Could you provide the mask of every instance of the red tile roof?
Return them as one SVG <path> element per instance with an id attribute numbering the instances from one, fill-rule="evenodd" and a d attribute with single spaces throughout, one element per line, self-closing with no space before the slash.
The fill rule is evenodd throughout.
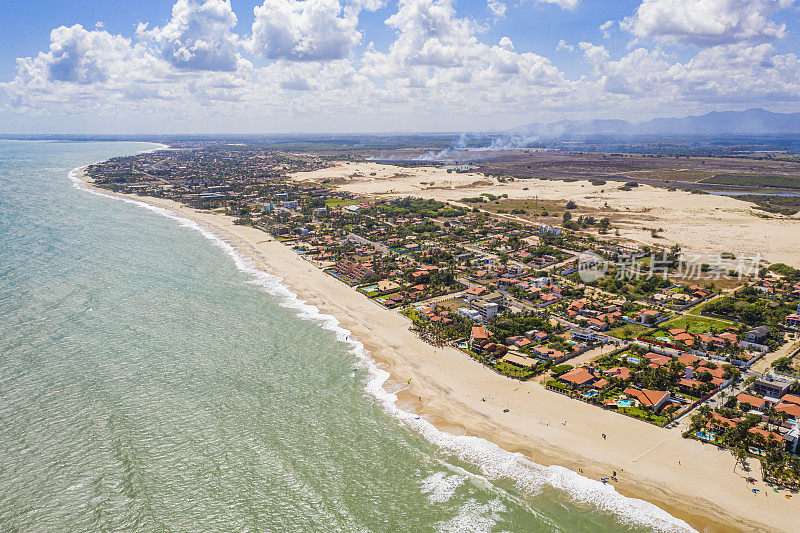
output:
<path id="1" fill-rule="evenodd" d="M 624 392 L 627 395 L 632 396 L 645 406 L 654 406 L 661 402 L 664 397 L 669 395 L 669 392 L 641 389 L 636 389 L 632 387 L 627 387 Z"/>

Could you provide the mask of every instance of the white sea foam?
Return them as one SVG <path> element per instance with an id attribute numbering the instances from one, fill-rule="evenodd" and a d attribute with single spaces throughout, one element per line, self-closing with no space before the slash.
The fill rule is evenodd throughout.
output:
<path id="1" fill-rule="evenodd" d="M 427 494 L 430 501 L 435 503 L 439 503 L 447 501 L 454 495 L 456 490 L 467 480 L 466 476 L 456 474 L 448 475 L 444 472 L 439 471 L 421 481 L 421 490 L 423 494 Z"/>
<path id="2" fill-rule="evenodd" d="M 457 515 L 451 519 L 440 523 L 436 525 L 436 529 L 442 533 L 489 532 L 493 531 L 494 527 L 501 518 L 501 514 L 507 510 L 500 500 L 495 499 L 486 504 L 481 504 L 472 500 L 468 501 L 461 506 Z"/>
<path id="3" fill-rule="evenodd" d="M 694 531 L 686 522 L 671 515 L 650 502 L 621 495 L 612 485 L 584 477 L 573 471 L 557 465 L 546 467 L 538 464 L 521 454 L 504 450 L 492 442 L 473 436 L 457 436 L 439 430 L 431 423 L 398 407 L 396 394 L 386 390 L 385 385 L 390 376 L 389 372 L 379 367 L 361 342 L 350 338 L 351 332 L 341 326 L 336 318 L 303 301 L 278 277 L 259 269 L 253 260 L 238 251 L 236 247 L 223 237 L 195 222 L 180 216 L 173 211 L 132 199 L 109 195 L 87 187 L 77 176 L 80 167 L 71 171 L 69 175 L 75 186 L 93 194 L 133 204 L 178 222 L 181 226 L 197 231 L 229 256 L 239 270 L 251 276 L 252 282 L 277 298 L 281 306 L 295 310 L 298 317 L 318 323 L 322 328 L 333 332 L 338 341 L 348 344 L 360 367 L 367 371 L 365 391 L 379 402 L 386 412 L 439 447 L 466 462 L 476 465 L 488 479 L 508 479 L 513 481 L 520 490 L 532 494 L 538 493 L 545 487 L 552 487 L 561 491 L 573 502 L 594 507 L 617 517 L 623 522 L 662 531 Z"/>

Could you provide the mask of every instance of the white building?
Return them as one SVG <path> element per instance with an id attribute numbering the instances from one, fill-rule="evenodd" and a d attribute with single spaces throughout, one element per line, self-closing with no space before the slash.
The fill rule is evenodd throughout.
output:
<path id="1" fill-rule="evenodd" d="M 464 307 L 457 308 L 457 314 L 466 318 L 476 323 L 484 324 L 483 318 L 479 312 L 475 310 Z"/>
<path id="2" fill-rule="evenodd" d="M 572 339 L 581 342 L 594 342 L 597 338 L 597 332 L 591 329 L 577 328 L 573 327 L 570 332 Z"/>
<path id="3" fill-rule="evenodd" d="M 474 300 L 470 302 L 470 307 L 479 313 L 484 323 L 487 323 L 496 318 L 499 312 L 499 304 L 492 302 L 488 302 L 479 298 L 479 300 Z"/>

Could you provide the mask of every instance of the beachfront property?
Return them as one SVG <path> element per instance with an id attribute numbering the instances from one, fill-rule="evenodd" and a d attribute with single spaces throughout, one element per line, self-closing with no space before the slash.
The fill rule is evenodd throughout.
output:
<path id="1" fill-rule="evenodd" d="M 685 353 L 678 355 L 649 351 L 636 345 L 628 349 L 619 350 L 564 373 L 555 373 L 547 383 L 549 387 L 606 409 L 610 409 L 654 423 L 662 426 L 692 407 L 702 399 L 723 389 L 739 376 L 739 371 L 732 365 L 719 365 L 709 360 Z"/>
<path id="2" fill-rule="evenodd" d="M 759 458 L 764 479 L 778 485 L 800 488 L 800 479 L 790 465 L 797 463 L 798 443 L 800 439 L 800 388 L 796 382 L 789 383 L 768 375 L 751 380 L 746 388 L 734 396 L 730 396 L 713 410 L 708 406 L 701 407 L 691 418 L 691 422 L 683 436 L 726 447 L 736 452 L 738 457 L 750 456 Z"/>
<path id="3" fill-rule="evenodd" d="M 297 182 L 286 177 L 292 171 L 322 168 L 327 164 L 315 156 L 291 155 L 257 149 L 231 152 L 221 146 L 163 156 L 156 152 L 91 166 L 88 173 L 102 185 L 118 190 L 165 197 L 200 207 L 223 209 L 239 223 L 252 225 L 293 246 L 303 257 L 382 306 L 400 311 L 411 320 L 413 331 L 433 345 L 453 345 L 494 370 L 518 379 L 529 379 L 604 343 L 620 346 L 635 342 L 622 356 L 598 358 L 574 374 L 555 375 L 549 385 L 611 409 L 661 424 L 708 395 L 720 390 L 734 377 L 733 366 L 745 367 L 782 344 L 783 329 L 797 323 L 791 312 L 798 308 L 796 283 L 786 276 L 753 283 L 721 297 L 711 282 L 702 285 L 674 283 L 662 275 L 647 279 L 627 279 L 624 267 L 612 266 L 603 278 L 585 284 L 578 275 L 576 255 L 589 250 L 611 263 L 621 262 L 640 271 L 648 268 L 650 259 L 644 250 L 583 235 L 571 225 L 559 227 L 509 220 L 476 207 L 488 199 L 465 199 L 472 207 L 416 198 L 366 198 L 315 182 Z M 787 304 L 768 315 L 740 315 L 743 303 L 754 298 Z M 678 264 L 675 250 L 660 257 L 667 273 Z M 138 179 L 120 182 L 120 172 Z M 158 177 L 143 169 L 158 167 Z"/>

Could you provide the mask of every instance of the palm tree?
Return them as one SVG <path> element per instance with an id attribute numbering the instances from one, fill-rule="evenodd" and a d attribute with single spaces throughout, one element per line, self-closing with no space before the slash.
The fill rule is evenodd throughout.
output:
<path id="1" fill-rule="evenodd" d="M 744 443 L 741 443 L 733 449 L 733 453 L 736 460 L 734 464 L 734 468 L 733 471 L 735 472 L 737 464 L 741 463 L 743 468 L 746 466 L 747 455 L 748 456 L 746 447 Z"/>

